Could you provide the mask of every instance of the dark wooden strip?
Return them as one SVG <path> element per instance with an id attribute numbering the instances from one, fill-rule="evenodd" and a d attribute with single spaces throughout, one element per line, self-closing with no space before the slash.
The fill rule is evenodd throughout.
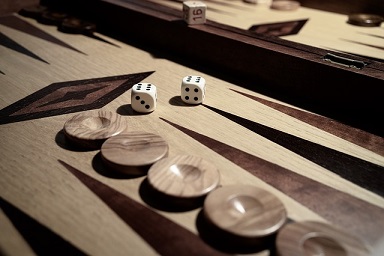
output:
<path id="1" fill-rule="evenodd" d="M 193 138 L 225 158 L 231 161 L 257 177 L 263 181 L 279 190 L 311 210 L 337 226 L 346 230 L 352 233 L 371 244 L 373 244 L 380 239 L 383 234 L 384 226 L 384 209 L 318 182 L 279 166 L 223 143 L 161 118 L 164 121 Z"/>
<path id="2" fill-rule="evenodd" d="M 0 208 L 4 211 L 5 215 L 9 218 L 11 222 L 37 255 L 45 255 L 49 256 L 54 255 L 86 255 L 86 254 L 66 240 L 48 228 L 29 216 L 25 213 L 7 201 L 0 197 Z M 0 253 L 1 255 L 1 248 Z"/>
<path id="3" fill-rule="evenodd" d="M 353 40 L 345 39 L 339 39 L 341 40 L 355 44 L 363 45 L 366 46 L 374 48 L 381 50 L 384 50 L 384 47 L 382 46 L 375 45 L 371 44 L 364 43 Z"/>
<path id="4" fill-rule="evenodd" d="M 103 42 L 116 47 L 118 48 L 122 48 L 120 46 L 109 41 L 101 37 L 94 34 L 87 34 L 84 36 L 86 36 L 93 39 Z"/>
<path id="5" fill-rule="evenodd" d="M 153 73 L 155 71 L 99 78 L 95 78 L 82 80 L 54 83 L 0 110 L 0 125 L 3 124 L 23 121 L 58 115 L 71 113 L 100 108 L 107 104 L 123 93 L 131 88 L 135 84 L 141 81 Z"/>
<path id="6" fill-rule="evenodd" d="M 77 52 L 85 55 L 86 54 L 77 49 L 58 39 L 43 31 L 23 20 L 14 15 L 10 15 L 8 16 L 4 16 L 0 17 L 0 24 L 4 25 L 28 34 L 35 37 L 45 40 L 58 45 Z"/>
<path id="7" fill-rule="evenodd" d="M 47 64 L 49 64 L 49 63 L 35 54 L 19 44 L 15 41 L 0 32 L 0 45 L 1 45 L 15 51 L 30 57 L 43 62 Z"/>
<path id="8" fill-rule="evenodd" d="M 360 32 L 360 34 L 368 35 L 369 36 L 378 38 L 383 39 L 384 39 L 384 36 L 373 34 Z"/>
<path id="9" fill-rule="evenodd" d="M 202 241 L 199 237 L 188 230 L 182 227 L 152 210 L 146 207 L 108 186 L 92 178 L 59 159 L 60 163 L 94 193 L 106 204 L 128 225 L 148 243 L 154 249 L 161 255 L 226 255 L 210 247 Z"/>
<path id="10" fill-rule="evenodd" d="M 270 140 L 321 166 L 360 186 L 384 197 L 384 188 L 383 184 L 384 176 L 384 167 L 366 161 L 341 152 L 286 133 L 263 125 L 207 105 L 203 105 L 218 114 Z"/>
<path id="11" fill-rule="evenodd" d="M 255 96 L 232 89 L 231 90 L 270 107 L 300 120 L 337 136 L 353 143 L 360 146 L 370 150 L 380 155 L 384 156 L 384 138 L 367 132 L 363 130 L 355 128 L 339 122 L 330 118 L 322 116 L 290 107 L 277 103 Z"/>

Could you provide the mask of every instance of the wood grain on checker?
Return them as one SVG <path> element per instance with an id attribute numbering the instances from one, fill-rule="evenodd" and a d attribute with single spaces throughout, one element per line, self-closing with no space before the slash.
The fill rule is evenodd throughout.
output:
<path id="1" fill-rule="evenodd" d="M 126 122 L 128 131 L 158 134 L 168 143 L 168 156 L 192 155 L 207 160 L 216 167 L 220 175 L 220 186 L 254 186 L 269 192 L 284 204 L 290 223 L 315 222 L 330 225 L 362 241 L 369 250 L 376 247 L 384 237 L 384 202 L 382 185 L 384 178 L 384 138 L 361 129 L 311 112 L 228 81 L 217 75 L 178 62 L 97 32 L 94 37 L 62 33 L 54 26 L 44 25 L 14 13 L 0 18 L 0 138 L 1 142 L 0 151 L 0 253 L 7 255 L 221 255 L 229 254 L 274 255 L 273 244 L 248 249 L 224 245 L 208 239 L 213 236 L 204 220 L 203 203 L 187 208 L 171 205 L 151 189 L 146 175 L 134 176 L 121 175 L 111 171 L 104 163 L 99 149 L 90 150 L 76 147 L 67 140 L 63 128 L 65 123 L 78 114 L 90 111 L 110 111 Z M 156 84 L 158 92 L 157 108 L 153 113 L 143 115 L 133 112 L 130 103 L 130 88 L 137 82 L 148 82 Z M 207 89 L 204 104 L 190 107 L 180 100 L 181 79 L 187 75 L 199 75 L 206 79 Z M 308 240 L 307 250 L 317 249 L 316 243 L 340 244 L 321 238 Z M 301 232 L 304 228 L 296 228 L 294 232 Z"/>

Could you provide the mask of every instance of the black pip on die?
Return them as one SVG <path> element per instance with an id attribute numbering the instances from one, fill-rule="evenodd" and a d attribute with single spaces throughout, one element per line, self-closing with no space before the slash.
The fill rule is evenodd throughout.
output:
<path id="1" fill-rule="evenodd" d="M 139 84 L 135 84 L 132 88 L 131 97 L 131 105 L 133 109 L 137 112 L 144 113 L 148 113 L 153 111 L 156 109 L 157 99 L 157 90 L 156 86 L 150 83 L 137 83 Z"/>
<path id="2" fill-rule="evenodd" d="M 190 75 L 183 78 L 181 88 L 181 98 L 183 102 L 190 104 L 198 104 L 202 103 L 205 97 L 206 86 L 204 77 L 198 76 L 194 76 Z"/>

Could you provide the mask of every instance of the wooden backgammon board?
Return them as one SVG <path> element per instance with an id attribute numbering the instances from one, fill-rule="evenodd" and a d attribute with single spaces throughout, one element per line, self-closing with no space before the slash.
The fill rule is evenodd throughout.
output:
<path id="1" fill-rule="evenodd" d="M 371 7 L 361 5 L 361 1 L 353 1 L 347 10 L 326 0 L 321 7 L 308 0 L 295 10 L 281 11 L 241 1 L 207 1 L 207 22 L 192 26 L 183 21 L 180 1 L 138 0 L 63 1 L 45 0 L 40 11 L 4 13 L 0 16 L 0 162 L 0 255 L 372 255 L 381 255 L 384 240 L 384 146 L 382 117 L 383 73 L 383 27 L 364 27 L 347 24 L 348 13 L 365 12 L 383 15 L 382 2 L 373 0 Z M 186 103 L 185 95 L 196 93 L 204 97 L 190 96 L 204 102 L 198 104 Z M 154 103 L 140 92 L 141 87 L 151 91 Z M 322 19 L 327 31 L 338 29 L 320 38 Z M 134 110 L 140 102 L 149 110 L 144 114 Z M 188 77 L 194 77 L 199 84 L 189 87 Z M 54 16 L 55 20 L 42 19 L 42 14 Z M 72 20 L 63 27 L 64 18 Z M 180 89 L 193 88 L 187 94 Z"/>

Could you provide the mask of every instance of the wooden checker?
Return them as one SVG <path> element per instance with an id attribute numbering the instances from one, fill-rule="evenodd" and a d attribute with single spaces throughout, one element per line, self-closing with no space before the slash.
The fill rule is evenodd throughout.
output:
<path id="1" fill-rule="evenodd" d="M 102 158 L 107 165 L 114 170 L 127 174 L 134 175 L 141 175 L 146 174 L 146 172 L 151 165 L 168 155 L 168 144 L 161 136 L 147 132 L 137 131 L 133 131 L 128 133 L 124 133 L 110 138 L 104 142 L 101 148 L 101 154 Z"/>
<path id="2" fill-rule="evenodd" d="M 304 222 L 292 223 L 286 225 L 279 233 L 276 241 L 277 251 L 279 256 L 304 255 L 328 255 L 333 256 L 344 255 L 357 256 L 370 255 L 369 249 L 362 241 L 350 234 L 324 223 L 309 221 Z"/>
<path id="3" fill-rule="evenodd" d="M 215 165 L 200 157 L 188 155 L 180 155 L 176 156 L 165 158 L 155 163 L 148 171 L 148 181 L 155 189 L 167 195 L 179 198 L 195 198 L 204 196 L 213 190 L 219 185 L 220 179 L 220 175 Z"/>
<path id="4" fill-rule="evenodd" d="M 300 3 L 296 1 L 291 1 L 280 0 L 276 1 L 273 1 L 271 5 L 271 9 L 274 9 L 284 11 L 292 11 L 296 10 L 300 7 Z"/>
<path id="5" fill-rule="evenodd" d="M 214 191 L 208 195 L 204 203 L 204 212 L 206 217 L 217 226 L 223 230 L 240 237 L 251 238 L 260 238 L 268 236 L 278 231 L 286 221 L 287 215 L 286 210 L 283 204 L 279 199 L 269 192 L 254 186 L 245 185 L 237 184 L 239 185 L 224 186 Z"/>
<path id="6" fill-rule="evenodd" d="M 93 148 L 99 148 L 104 141 L 111 137 L 121 133 L 127 129 L 127 125 L 125 121 L 121 119 L 120 115 L 112 112 L 106 111 L 90 111 L 75 115 L 65 122 L 63 130 L 69 140 L 80 146 L 84 147 Z"/>

